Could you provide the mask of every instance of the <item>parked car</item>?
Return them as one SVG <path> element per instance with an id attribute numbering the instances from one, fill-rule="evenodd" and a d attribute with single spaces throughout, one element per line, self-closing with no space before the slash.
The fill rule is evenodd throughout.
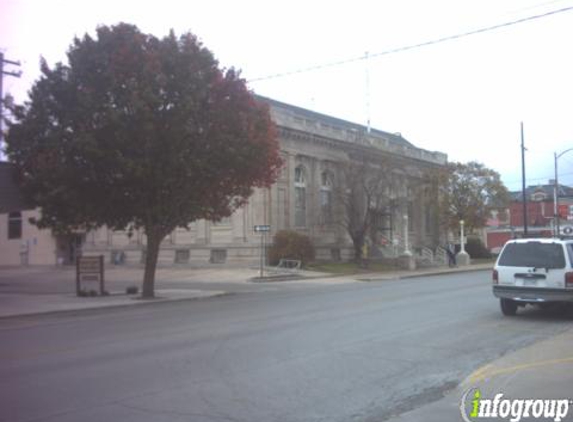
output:
<path id="1" fill-rule="evenodd" d="M 573 239 L 545 238 L 524 239 L 510 240 L 504 246 L 496 262 L 493 272 L 493 294 L 500 299 L 501 310 L 504 315 L 511 316 L 516 314 L 518 307 L 522 307 L 528 304 L 546 304 L 564 302 L 573 302 Z"/>

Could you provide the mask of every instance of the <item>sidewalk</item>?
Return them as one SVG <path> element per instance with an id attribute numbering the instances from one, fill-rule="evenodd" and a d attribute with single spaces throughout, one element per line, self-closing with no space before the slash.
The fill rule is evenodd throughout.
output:
<path id="1" fill-rule="evenodd" d="M 460 407 L 463 396 L 467 395 L 464 408 L 467 416 L 471 410 L 475 392 L 479 390 L 482 399 L 492 399 L 499 393 L 503 394 L 502 400 L 509 399 L 573 399 L 573 342 L 573 328 L 563 333 L 509 354 L 477 370 L 463 381 L 459 386 L 440 400 L 405 413 L 390 420 L 392 422 L 454 422 L 463 421 Z M 561 421 L 573 421 L 573 405 L 570 401 L 567 414 Z M 493 421 L 510 420 L 511 416 L 507 418 L 468 418 L 468 420 Z M 553 418 L 544 419 L 524 418 L 520 420 L 553 420 Z"/>
<path id="2" fill-rule="evenodd" d="M 395 271 L 380 273 L 375 273 L 361 274 L 356 276 L 356 280 L 361 281 L 369 282 L 389 280 L 404 279 L 415 278 L 436 275 L 449 274 L 453 274 L 469 272 L 489 270 L 493 269 L 493 263 L 482 263 L 478 264 L 472 264 L 468 266 L 452 267 L 454 268 L 447 267 L 423 268 L 411 271 Z"/>
<path id="3" fill-rule="evenodd" d="M 371 282 L 484 270 L 491 268 L 491 264 L 480 264 L 457 268 L 432 268 L 413 271 L 398 271 L 349 275 L 338 275 L 302 270 L 291 276 L 272 278 L 256 281 L 260 271 L 254 268 L 202 268 L 168 267 L 158 268 L 156 275 L 156 300 L 140 300 L 137 295 L 125 295 L 125 288 L 129 286 L 140 287 L 144 269 L 137 267 L 106 267 L 106 290 L 110 292 L 110 296 L 80 297 L 75 296 L 75 268 L 35 267 L 13 267 L 0 269 L 0 318 L 57 312 L 76 311 L 109 307 L 140 305 L 161 302 L 200 299 L 243 291 L 254 292 L 267 289 L 271 286 L 318 283 L 330 284 L 351 283 L 363 281 Z"/>
<path id="4" fill-rule="evenodd" d="M 0 294 L 0 318 L 69 311 L 79 311 L 111 307 L 142 305 L 168 301 L 175 301 L 195 299 L 224 295 L 225 291 L 206 291 L 186 289 L 161 289 L 156 291 L 156 299 L 142 300 L 138 295 L 114 294 L 108 296 L 86 297 L 78 297 L 74 294 L 41 294 L 37 295 L 27 294 Z"/>

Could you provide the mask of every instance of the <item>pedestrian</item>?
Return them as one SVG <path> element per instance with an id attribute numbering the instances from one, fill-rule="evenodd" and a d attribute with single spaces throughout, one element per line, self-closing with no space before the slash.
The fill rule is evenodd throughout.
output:
<path id="1" fill-rule="evenodd" d="M 451 269 L 451 267 L 455 267 L 457 266 L 456 259 L 455 250 L 455 246 L 453 243 L 449 242 L 446 246 L 446 250 L 448 257 L 448 264 Z"/>

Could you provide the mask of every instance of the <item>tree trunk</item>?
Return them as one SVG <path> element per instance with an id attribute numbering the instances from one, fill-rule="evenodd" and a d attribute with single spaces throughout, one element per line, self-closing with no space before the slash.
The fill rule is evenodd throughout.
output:
<path id="1" fill-rule="evenodd" d="M 354 261 L 357 265 L 358 264 L 361 262 L 361 257 L 362 253 L 361 252 L 361 248 L 358 244 L 354 244 Z"/>
<path id="2" fill-rule="evenodd" d="M 147 240 L 147 246 L 145 268 L 142 291 L 142 298 L 154 298 L 154 288 L 156 267 L 158 258 L 159 249 L 162 237 L 156 230 L 150 229 L 152 230 L 146 230 Z"/>
<path id="3" fill-rule="evenodd" d="M 355 263 L 359 264 L 361 262 L 362 254 L 362 247 L 364 243 L 364 236 L 362 235 L 354 235 L 356 236 L 351 236 L 353 242 L 354 250 L 354 259 Z"/>

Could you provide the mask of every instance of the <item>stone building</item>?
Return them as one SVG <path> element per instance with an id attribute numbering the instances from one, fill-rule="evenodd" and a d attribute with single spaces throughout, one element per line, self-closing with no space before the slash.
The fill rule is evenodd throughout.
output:
<path id="1" fill-rule="evenodd" d="M 158 263 L 163 265 L 177 263 L 199 265 L 213 263 L 254 263 L 259 255 L 262 235 L 254 232 L 254 225 L 271 225 L 268 242 L 277 231 L 285 229 L 296 230 L 312 238 L 319 259 L 343 259 L 351 257 L 353 250 L 352 243 L 345 227 L 341 223 L 345 210 L 337 200 L 336 191 L 340 188 L 342 166 L 359 156 L 367 156 L 370 160 L 393 164 L 391 171 L 395 173 L 395 185 L 388 187 L 397 198 L 401 198 L 400 204 L 384 215 L 379 225 L 378 236 L 372 235 L 373 253 L 388 254 L 399 252 L 404 245 L 404 215 L 408 216 L 408 240 L 413 247 L 435 247 L 439 241 L 437 218 L 432 206 L 435 201 L 425 176 L 429 169 L 444 166 L 447 160 L 446 154 L 419 149 L 399 135 L 376 130 L 262 97 L 259 99 L 269 103 L 273 120 L 277 125 L 280 145 L 285 166 L 276 183 L 269 189 L 258 189 L 245 207 L 219 222 L 197 221 L 191 224 L 189 229 L 177 229 L 163 240 Z M 72 262 L 79 243 L 84 254 L 105 254 L 109 263 L 141 263 L 145 253 L 145 235 L 141 231 L 130 234 L 120 231 L 113 231 L 104 227 L 95 231 L 74 235 L 69 248 L 50 246 L 52 262 Z"/>

